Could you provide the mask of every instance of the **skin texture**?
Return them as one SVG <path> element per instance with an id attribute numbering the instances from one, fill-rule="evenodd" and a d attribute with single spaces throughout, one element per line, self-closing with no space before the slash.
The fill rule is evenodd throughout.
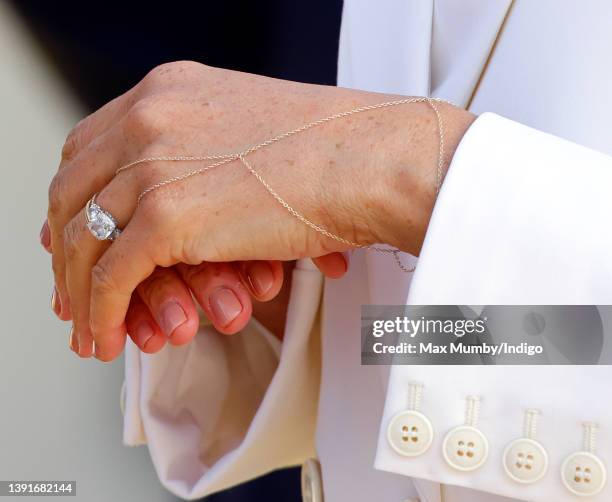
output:
<path id="1" fill-rule="evenodd" d="M 62 163 L 49 188 L 48 239 L 43 226 L 41 241 L 52 253 L 55 278 L 54 309 L 60 318 L 73 321 L 71 347 L 80 355 L 110 361 L 122 353 L 127 331 L 144 351 L 157 352 L 167 340 L 176 344 L 187 343 L 197 331 L 197 314 L 193 296 L 220 331 L 230 334 L 242 328 L 253 311 L 253 301 L 272 300 L 282 288 L 284 274 L 281 262 L 315 256 L 318 267 L 330 277 L 340 277 L 349 265 L 341 253 L 349 247 L 313 231 L 282 208 L 237 160 L 183 181 L 150 192 L 137 204 L 138 194 L 156 183 L 206 164 L 157 162 L 140 165 L 114 176 L 116 168 L 138 158 L 167 155 L 209 155 L 240 151 L 285 131 L 336 112 L 401 97 L 289 82 L 214 68 L 191 62 L 179 62 L 158 66 L 135 87 L 79 123 L 68 137 L 62 153 Z M 340 236 L 365 246 L 382 241 L 418 256 L 435 199 L 438 140 L 436 117 L 427 104 L 412 104 L 368 112 L 337 120 L 297 135 L 249 155 L 248 161 L 291 205 L 315 223 Z M 89 198 L 98 191 L 98 203 L 116 217 L 124 233 L 113 243 L 96 241 L 86 228 L 83 208 Z M 439 105 L 445 124 L 445 169 L 460 139 L 474 116 L 453 106 Z M 287 294 L 281 301 L 256 309 L 261 319 L 279 319 Z"/>

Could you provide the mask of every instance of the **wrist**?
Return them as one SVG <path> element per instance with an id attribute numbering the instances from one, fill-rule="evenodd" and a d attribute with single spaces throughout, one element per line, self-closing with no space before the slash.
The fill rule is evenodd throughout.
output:
<path id="1" fill-rule="evenodd" d="M 457 146 L 464 134 L 475 119 L 474 114 L 445 103 L 436 103 L 441 118 L 444 143 L 443 156 L 439 165 L 440 133 L 436 114 L 428 103 L 410 105 L 408 110 L 404 107 L 391 108 L 385 117 L 392 125 L 393 134 L 386 136 L 374 154 L 375 161 L 371 163 L 377 188 L 369 193 L 368 205 L 372 208 L 370 225 L 376 242 L 386 243 L 418 257 L 437 197 L 438 187 L 443 181 Z"/>

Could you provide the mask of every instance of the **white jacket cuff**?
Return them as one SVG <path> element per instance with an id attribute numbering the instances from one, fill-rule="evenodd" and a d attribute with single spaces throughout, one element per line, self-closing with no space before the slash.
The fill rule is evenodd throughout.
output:
<path id="1" fill-rule="evenodd" d="M 612 210 L 612 158 L 487 112 L 477 119 L 459 144 L 433 213 L 407 303 L 418 305 L 439 304 L 476 305 L 516 304 L 612 304 L 612 233 L 608 224 Z M 561 467 L 566 456 L 583 448 L 583 422 L 595 422 L 600 426 L 595 453 L 608 467 L 612 465 L 612 407 L 608 398 L 612 369 L 608 366 L 522 366 L 518 368 L 487 366 L 394 366 L 391 371 L 375 464 L 378 469 L 452 485 L 458 485 L 508 497 L 539 502 L 576 500 L 562 481 Z M 408 385 L 412 380 L 424 383 L 421 411 L 433 424 L 433 441 L 426 453 L 413 457 L 401 456 L 392 449 L 387 438 L 387 427 L 395 414 L 407 408 Z M 489 441 L 489 456 L 482 466 L 470 472 L 456 470 L 445 461 L 442 449 L 444 436 L 452 429 L 465 423 L 466 396 L 476 395 L 482 399 L 478 427 Z M 506 446 L 523 435 L 524 411 L 533 407 L 541 411 L 536 439 L 545 446 L 550 465 L 544 478 L 532 484 L 519 484 L 507 475 L 502 463 Z M 588 499 L 600 502 L 612 500 L 612 482 Z"/>

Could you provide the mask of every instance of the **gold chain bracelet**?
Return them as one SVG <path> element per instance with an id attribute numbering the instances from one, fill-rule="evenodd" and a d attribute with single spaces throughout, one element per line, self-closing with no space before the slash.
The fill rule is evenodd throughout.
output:
<path id="1" fill-rule="evenodd" d="M 161 156 L 141 158 L 125 165 L 116 170 L 115 175 L 140 164 L 163 161 L 216 161 L 211 164 L 168 179 L 163 180 L 147 188 L 140 193 L 137 200 L 138 205 L 147 194 L 164 186 L 178 182 L 231 162 L 237 160 L 260 182 L 274 199 L 292 215 L 310 228 L 323 235 L 353 248 L 366 248 L 379 252 L 392 254 L 398 267 L 403 271 L 409 273 L 415 271 L 414 267 L 407 268 L 401 261 L 399 249 L 369 245 L 363 245 L 346 239 L 331 232 L 311 221 L 286 202 L 262 176 L 256 171 L 246 159 L 248 155 L 282 140 L 315 127 L 320 126 L 337 119 L 364 112 L 406 104 L 421 103 L 428 103 L 435 113 L 438 126 L 439 140 L 438 162 L 436 176 L 436 194 L 440 189 L 442 181 L 444 160 L 444 124 L 437 103 L 446 101 L 437 98 L 417 97 L 385 102 L 359 107 L 322 118 L 276 136 L 238 153 L 201 156 Z"/>

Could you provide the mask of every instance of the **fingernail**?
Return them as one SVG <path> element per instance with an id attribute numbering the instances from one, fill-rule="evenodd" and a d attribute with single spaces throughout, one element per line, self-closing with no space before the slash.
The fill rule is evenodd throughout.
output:
<path id="1" fill-rule="evenodd" d="M 40 232 L 40 240 L 41 244 L 46 250 L 50 251 L 51 240 L 50 237 L 50 231 L 47 220 L 45 220 Z"/>
<path id="2" fill-rule="evenodd" d="M 61 311 L 61 302 L 56 288 L 55 285 L 52 292 L 51 303 L 51 307 L 54 312 L 57 316 L 59 316 Z"/>
<path id="3" fill-rule="evenodd" d="M 78 340 L 75 333 L 74 328 L 75 327 L 71 327 L 70 331 L 69 342 L 69 346 L 74 352 L 78 353 L 79 349 Z"/>
<path id="4" fill-rule="evenodd" d="M 111 360 L 106 351 L 95 344 L 94 345 L 94 357 L 99 360 L 103 362 L 106 362 Z"/>
<path id="5" fill-rule="evenodd" d="M 266 261 L 254 261 L 252 262 L 248 262 L 245 266 L 245 273 L 250 286 L 254 293 L 258 296 L 263 296 L 273 287 L 274 277 L 272 270 Z"/>
<path id="6" fill-rule="evenodd" d="M 161 311 L 161 327 L 166 336 L 170 337 L 175 330 L 181 325 L 186 322 L 187 318 L 186 314 L 182 307 L 177 302 L 171 301 L 162 306 Z"/>
<path id="7" fill-rule="evenodd" d="M 151 325 L 148 321 L 143 321 L 139 323 L 135 329 L 134 338 L 136 343 L 141 349 L 145 348 L 148 341 L 153 337 L 154 333 L 153 327 Z"/>
<path id="8" fill-rule="evenodd" d="M 211 295 L 209 301 L 211 310 L 217 322 L 224 327 L 230 324 L 242 311 L 243 307 L 239 300 L 232 290 L 222 287 L 215 290 Z"/>

